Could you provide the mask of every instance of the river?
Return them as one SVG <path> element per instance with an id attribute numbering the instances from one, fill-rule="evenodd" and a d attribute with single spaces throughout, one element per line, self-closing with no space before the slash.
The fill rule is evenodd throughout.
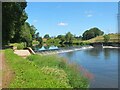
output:
<path id="1" fill-rule="evenodd" d="M 90 88 L 118 88 L 118 55 L 120 54 L 120 50 L 116 49 L 104 48 L 105 49 L 101 48 L 95 48 L 91 49 L 87 49 L 78 51 L 70 52 L 59 54 L 59 55 L 68 59 L 70 61 L 68 62 L 74 63 L 74 62 L 81 66 L 88 71 L 94 76 L 92 77 L 94 78 L 90 79 Z"/>
<path id="2" fill-rule="evenodd" d="M 73 46 L 72 48 L 68 47 L 71 49 L 73 48 L 73 51 L 69 52 L 65 52 L 57 54 L 60 55 L 58 56 L 64 57 L 68 59 L 70 63 L 77 63 L 79 66 L 84 68 L 84 70 L 90 73 L 91 76 L 92 74 L 92 79 L 89 80 L 90 84 L 90 88 L 118 88 L 118 57 L 120 54 L 120 49 L 114 48 L 107 48 L 109 47 L 101 48 L 95 48 L 83 49 L 76 51 L 75 52 Z M 49 47 L 45 47 L 46 46 L 39 48 L 40 47 L 35 48 L 38 49 L 35 51 L 44 50 L 61 49 L 59 46 L 59 48 L 54 46 Z M 61 50 L 67 49 L 65 48 L 61 48 L 63 49 Z"/>

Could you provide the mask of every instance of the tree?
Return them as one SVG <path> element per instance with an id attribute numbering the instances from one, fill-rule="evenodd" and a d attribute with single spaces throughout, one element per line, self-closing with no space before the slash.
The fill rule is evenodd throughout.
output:
<path id="1" fill-rule="evenodd" d="M 42 37 L 38 37 L 38 40 L 39 44 L 42 44 L 43 40 L 42 41 Z"/>
<path id="2" fill-rule="evenodd" d="M 66 42 L 71 43 L 73 42 L 73 33 L 72 35 L 69 31 L 65 36 Z"/>
<path id="3" fill-rule="evenodd" d="M 35 35 L 35 39 L 38 40 L 39 36 L 39 32 L 38 31 Z"/>
<path id="4" fill-rule="evenodd" d="M 44 37 L 44 38 L 49 39 L 50 38 L 49 34 L 46 34 Z"/>
<path id="5" fill-rule="evenodd" d="M 35 35 L 35 39 L 40 43 L 38 44 L 42 44 L 43 40 L 42 37 L 39 36 L 39 32 L 38 31 Z"/>
<path id="6" fill-rule="evenodd" d="M 57 37 L 60 41 L 61 44 L 63 44 L 65 40 L 65 35 L 58 35 Z"/>
<path id="7" fill-rule="evenodd" d="M 35 33 L 37 30 L 34 26 L 34 25 L 29 26 L 31 27 L 30 32 L 32 36 L 32 40 L 36 39 L 35 38 Z"/>
<path id="8" fill-rule="evenodd" d="M 59 40 L 62 36 L 63 35 L 58 35 L 57 37 Z"/>
<path id="9" fill-rule="evenodd" d="M 83 34 L 83 40 L 87 40 L 93 38 L 104 34 L 104 32 L 99 29 L 95 27 L 96 28 L 92 28 L 88 30 L 86 30 Z"/>
<path id="10" fill-rule="evenodd" d="M 2 28 L 3 26 L 2 30 L 3 28 L 2 33 L 2 42 L 3 40 L 2 44 L 5 45 L 9 43 L 11 39 L 12 39 L 16 36 L 14 35 L 18 36 L 17 40 L 18 42 L 20 38 L 19 37 L 19 32 L 22 25 L 23 25 L 27 18 L 27 16 L 24 10 L 25 10 L 25 9 L 27 5 L 27 3 L 25 2 L 12 2 L 6 3 L 8 2 L 3 2 L 2 5 Z M 14 40 L 16 40 L 15 38 Z"/>
<path id="11" fill-rule="evenodd" d="M 104 37 L 104 42 L 106 42 L 106 43 L 110 40 L 110 36 L 108 35 L 106 35 L 102 36 Z"/>
<path id="12" fill-rule="evenodd" d="M 29 23 L 25 22 L 23 26 L 22 25 L 20 34 L 21 40 L 22 42 L 26 42 L 27 46 L 31 46 L 32 44 L 32 36 L 30 31 L 31 27 L 30 27 Z"/>

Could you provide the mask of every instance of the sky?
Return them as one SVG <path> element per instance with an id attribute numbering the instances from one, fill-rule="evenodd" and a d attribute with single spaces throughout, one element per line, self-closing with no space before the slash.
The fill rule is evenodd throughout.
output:
<path id="1" fill-rule="evenodd" d="M 114 33 L 118 32 L 117 25 L 118 4 L 117 2 L 116 2 L 28 2 L 27 4 L 26 11 L 27 15 L 28 13 L 28 17 L 27 22 L 28 22 L 32 25 L 34 25 L 42 38 L 45 34 L 49 34 L 51 36 L 56 36 L 62 34 L 67 34 L 65 33 L 70 32 L 73 34 L 78 36 L 83 34 L 83 32 L 91 28 L 96 27 L 103 31 L 107 34 L 108 33 Z"/>

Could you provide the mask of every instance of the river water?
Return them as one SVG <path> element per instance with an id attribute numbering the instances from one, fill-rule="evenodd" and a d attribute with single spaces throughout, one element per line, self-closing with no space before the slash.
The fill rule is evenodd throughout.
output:
<path id="1" fill-rule="evenodd" d="M 93 77 L 94 78 L 90 79 L 90 88 L 118 88 L 118 55 L 120 55 L 120 51 L 119 49 L 101 48 L 95 48 L 91 49 L 87 49 L 78 51 L 71 52 L 68 52 L 60 54 L 59 55 L 68 59 L 70 63 L 74 63 L 74 62 L 81 66 L 86 70 L 90 72 Z"/>

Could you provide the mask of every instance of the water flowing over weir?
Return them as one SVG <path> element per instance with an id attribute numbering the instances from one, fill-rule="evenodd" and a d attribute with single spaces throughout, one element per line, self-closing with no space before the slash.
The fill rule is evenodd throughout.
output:
<path id="1" fill-rule="evenodd" d="M 48 55 L 57 54 L 69 52 L 77 51 L 81 50 L 95 48 L 91 46 L 85 46 L 83 47 L 78 47 L 80 48 L 77 47 L 76 49 L 76 47 L 65 49 L 60 48 L 62 49 L 58 49 L 46 50 L 37 51 L 36 53 L 42 55 Z"/>

